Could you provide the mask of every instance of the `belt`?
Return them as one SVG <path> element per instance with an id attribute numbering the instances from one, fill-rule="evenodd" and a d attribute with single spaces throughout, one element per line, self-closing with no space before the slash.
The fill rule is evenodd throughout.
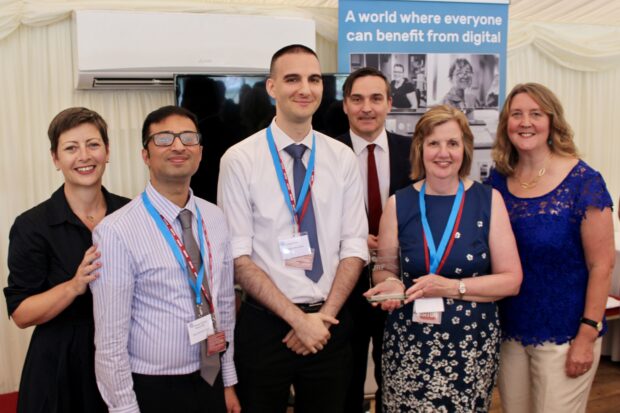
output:
<path id="1" fill-rule="evenodd" d="M 301 309 L 305 313 L 315 313 L 319 312 L 323 305 L 325 301 L 319 301 L 312 303 L 295 303 L 295 305 Z M 248 295 L 246 297 L 244 302 L 249 305 L 249 306 L 261 311 L 266 312 L 270 314 L 275 315 L 272 311 L 268 309 L 261 304 L 259 302 Z"/>

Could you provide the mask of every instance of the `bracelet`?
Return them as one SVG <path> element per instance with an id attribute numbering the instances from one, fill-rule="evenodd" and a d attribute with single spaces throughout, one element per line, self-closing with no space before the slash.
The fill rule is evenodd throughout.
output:
<path id="1" fill-rule="evenodd" d="M 382 281 L 395 281 L 400 283 L 403 287 L 405 286 L 403 281 L 400 279 L 396 277 L 392 276 L 389 276 Z"/>

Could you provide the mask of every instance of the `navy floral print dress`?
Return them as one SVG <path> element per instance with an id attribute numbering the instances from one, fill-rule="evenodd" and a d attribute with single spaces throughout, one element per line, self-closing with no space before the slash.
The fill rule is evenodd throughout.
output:
<path id="1" fill-rule="evenodd" d="M 444 299 L 445 310 L 442 314 L 441 324 L 423 324 L 412 321 L 412 303 L 391 313 L 386 321 L 382 361 L 384 384 L 383 404 L 385 412 L 486 412 L 490 407 L 492 391 L 496 382 L 499 359 L 500 332 L 497 305 L 493 303 L 482 303 L 453 299 Z M 438 273 L 448 278 L 459 279 L 484 275 L 490 272 L 490 254 L 488 241 L 491 211 L 492 189 L 488 186 L 475 183 L 465 192 L 464 206 L 459 226 L 454 234 L 454 243 L 445 263 Z M 423 232 L 419 208 L 419 192 L 411 186 L 396 192 L 398 232 L 404 281 L 407 288 L 412 285 L 414 279 L 427 274 L 424 251 Z M 434 240 L 441 239 L 455 196 L 426 195 L 427 216 Z"/>

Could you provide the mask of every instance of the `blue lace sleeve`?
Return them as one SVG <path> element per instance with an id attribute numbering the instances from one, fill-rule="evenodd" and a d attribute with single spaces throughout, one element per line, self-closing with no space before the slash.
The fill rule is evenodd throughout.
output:
<path id="1" fill-rule="evenodd" d="M 600 173 L 592 169 L 584 163 L 583 168 L 580 172 L 582 173 L 583 181 L 579 197 L 576 201 L 574 213 L 581 219 L 584 219 L 586 212 L 588 208 L 595 208 L 601 210 L 608 207 L 613 209 L 613 202 L 607 188 L 604 180 Z"/>

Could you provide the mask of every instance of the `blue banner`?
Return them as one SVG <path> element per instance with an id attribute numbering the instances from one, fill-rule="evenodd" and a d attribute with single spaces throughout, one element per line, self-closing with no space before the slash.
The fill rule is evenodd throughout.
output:
<path id="1" fill-rule="evenodd" d="M 339 0 L 338 70 L 344 74 L 366 66 L 373 67 L 383 72 L 391 83 L 392 111 L 386 121 L 386 129 L 402 135 L 411 135 L 419 118 L 429 107 L 439 104 L 447 104 L 462 110 L 466 115 L 473 133 L 476 150 L 472 179 L 483 179 L 488 172 L 490 164 L 490 149 L 495 137 L 499 112 L 505 96 L 507 30 L 508 24 L 508 0 L 449 1 L 445 0 L 426 1 L 422 0 Z"/>

